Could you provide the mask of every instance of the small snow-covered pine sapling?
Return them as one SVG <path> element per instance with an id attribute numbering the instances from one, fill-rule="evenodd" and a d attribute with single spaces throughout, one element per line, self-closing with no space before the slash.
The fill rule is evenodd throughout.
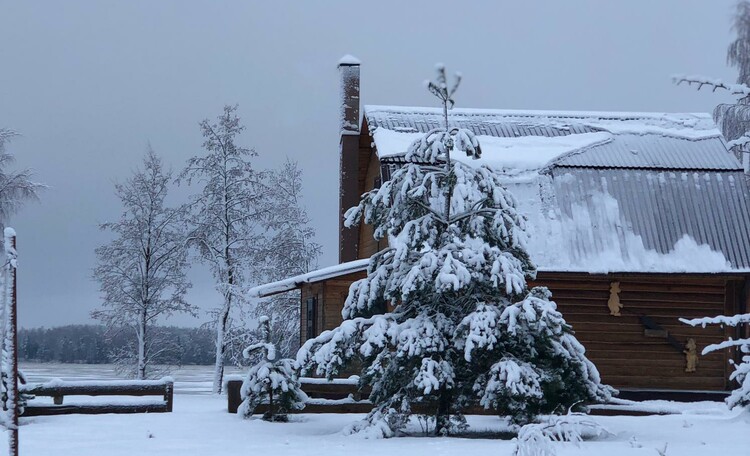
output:
<path id="1" fill-rule="evenodd" d="M 379 188 L 364 194 L 360 204 L 346 212 L 346 225 L 373 224 L 375 240 L 388 239 L 388 246 L 370 258 L 366 277 L 351 285 L 342 313 L 344 320 L 340 326 L 306 342 L 297 355 L 301 366 L 332 379 L 356 359 L 361 363 L 360 387 L 370 386 L 374 409 L 357 429 L 387 437 L 400 433 L 415 410 L 434 416 L 435 434 L 449 434 L 465 426 L 462 410 L 474 403 L 521 423 L 529 422 L 542 413 L 555 413 L 579 402 L 607 401 L 612 390 L 600 383 L 599 375 L 543 286 L 529 290 L 526 283 L 537 275 L 525 247 L 525 218 L 516 211 L 516 200 L 504 187 L 501 176 L 486 166 L 470 166 L 461 162 L 479 158 L 482 152 L 474 132 L 451 125 L 449 115 L 460 77 L 449 86 L 444 67 L 438 66 L 436 80 L 428 82 L 428 90 L 440 100 L 444 122 L 410 145 L 403 165 Z"/>
<path id="2" fill-rule="evenodd" d="M 277 359 L 277 348 L 272 339 L 271 321 L 268 317 L 264 316 L 259 319 L 262 341 L 245 348 L 244 357 L 249 358 L 259 351 L 260 356 L 258 362 L 250 367 L 247 377 L 241 386 L 241 396 L 243 400 L 238 413 L 245 417 L 250 417 L 259 405 L 267 402 L 268 408 L 262 419 L 269 421 L 287 421 L 287 412 L 304 408 L 307 397 L 301 388 L 297 371 L 294 360 L 286 358 Z"/>

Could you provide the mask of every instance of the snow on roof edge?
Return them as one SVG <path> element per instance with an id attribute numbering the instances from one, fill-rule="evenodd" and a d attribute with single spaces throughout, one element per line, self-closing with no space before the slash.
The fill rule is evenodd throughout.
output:
<path id="1" fill-rule="evenodd" d="M 305 283 L 313 283 L 339 276 L 361 271 L 366 269 L 369 262 L 369 258 L 339 264 L 323 268 L 303 274 L 278 281 L 254 287 L 247 291 L 250 297 L 261 298 L 280 293 L 292 290 Z"/>
<path id="2" fill-rule="evenodd" d="M 469 115 L 497 115 L 511 117 L 538 117 L 542 116 L 568 118 L 592 118 L 631 119 L 660 119 L 666 116 L 689 116 L 699 119 L 713 119 L 710 113 L 660 112 L 595 111 L 536 110 L 520 109 L 466 108 L 453 108 L 448 114 Z M 412 113 L 433 113 L 442 114 L 442 108 L 432 107 L 419 107 L 379 105 L 364 105 L 364 112 L 390 112 L 407 114 Z"/>

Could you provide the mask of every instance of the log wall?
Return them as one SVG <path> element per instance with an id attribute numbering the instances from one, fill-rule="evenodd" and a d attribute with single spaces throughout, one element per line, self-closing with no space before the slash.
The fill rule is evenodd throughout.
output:
<path id="1" fill-rule="evenodd" d="M 702 391 L 725 391 L 733 388 L 728 379 L 731 369 L 729 359 L 733 354 L 725 350 L 704 356 L 699 354 L 706 345 L 720 342 L 730 335 L 736 337 L 734 328 L 705 327 L 694 328 L 679 322 L 678 317 L 691 318 L 737 313 L 745 308 L 745 277 L 685 274 L 629 274 L 591 275 L 583 273 L 541 273 L 530 286 L 545 285 L 553 292 L 553 299 L 585 348 L 588 357 L 599 369 L 603 381 L 617 388 L 636 389 L 660 389 Z M 350 284 L 365 275 L 364 271 L 305 286 L 302 291 L 301 343 L 306 340 L 306 297 L 313 296 L 318 298 L 316 333 L 337 327 L 342 321 L 341 312 Z M 682 345 L 690 338 L 695 339 L 699 356 L 696 372 L 686 373 L 686 355 L 658 333 L 647 335 L 640 316 L 648 317 Z M 610 283 L 620 281 L 621 316 L 612 316 L 609 309 Z"/>
<path id="2" fill-rule="evenodd" d="M 727 351 L 716 352 L 705 356 L 699 354 L 706 345 L 720 342 L 732 334 L 733 329 L 716 327 L 694 328 L 679 322 L 678 317 L 691 318 L 737 312 L 741 306 L 744 278 L 732 276 L 644 274 L 600 275 L 540 272 L 534 285 L 543 284 L 551 290 L 559 309 L 586 349 L 587 356 L 599 369 L 603 381 L 617 388 L 672 389 L 685 390 L 731 390 L 728 378 L 731 368 Z M 672 345 L 663 337 L 647 337 L 641 315 L 647 316 L 683 345 L 689 337 L 695 339 L 699 355 L 697 370 L 691 373 L 686 372 L 686 355 Z M 608 305 L 612 281 L 620 281 L 621 317 L 611 315 Z"/>

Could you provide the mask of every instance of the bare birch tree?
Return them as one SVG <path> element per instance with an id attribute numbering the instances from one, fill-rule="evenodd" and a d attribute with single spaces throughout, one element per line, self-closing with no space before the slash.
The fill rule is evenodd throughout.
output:
<path id="1" fill-rule="evenodd" d="M 269 174 L 269 187 L 273 190 L 265 201 L 269 208 L 265 223 L 267 229 L 271 236 L 263 253 L 264 261 L 258 262 L 254 270 L 258 283 L 267 283 L 309 272 L 316 267 L 318 258 L 321 253 L 321 246 L 315 242 L 315 230 L 310 226 L 310 220 L 302 201 L 302 172 L 296 162 L 287 159 L 283 165 Z M 273 341 L 280 351 L 281 356 L 290 356 L 299 349 L 300 298 L 298 290 L 276 295 L 259 303 L 256 309 L 256 317 L 271 316 Z"/>
<path id="2" fill-rule="evenodd" d="M 100 229 L 113 233 L 115 237 L 110 243 L 96 249 L 97 265 L 94 270 L 94 277 L 100 284 L 103 300 L 102 309 L 93 312 L 92 316 L 106 324 L 110 328 L 128 328 L 134 330 L 135 342 L 132 346 L 136 352 L 130 359 L 135 361 L 133 376 L 138 379 L 148 378 L 153 369 L 153 365 L 167 345 L 157 342 L 158 335 L 152 332 L 156 322 L 175 313 L 195 314 L 194 307 L 186 302 L 185 295 L 190 286 L 185 274 L 187 266 L 187 250 L 180 210 L 166 207 L 165 200 L 173 173 L 164 170 L 161 159 L 149 148 L 143 162 L 143 169 L 136 170 L 131 178 L 116 186 L 116 193 L 123 205 L 123 213 L 118 221 L 101 224 Z"/>
<path id="3" fill-rule="evenodd" d="M 227 335 L 232 333 L 232 315 L 245 301 L 242 291 L 254 255 L 262 243 L 261 220 L 265 212 L 262 202 L 265 193 L 263 183 L 264 173 L 253 169 L 251 158 L 257 155 L 255 151 L 236 144 L 237 137 L 244 129 L 236 113 L 237 105 L 225 107 L 217 122 L 201 121 L 200 126 L 204 139 L 203 147 L 206 154 L 189 159 L 186 167 L 177 181 L 202 185 L 202 190 L 194 196 L 189 205 L 191 227 L 189 237 L 190 244 L 197 248 L 203 261 L 210 266 L 217 288 L 223 299 L 222 306 L 211 313 L 212 325 L 216 330 L 216 349 L 213 391 L 221 394 L 225 359 L 229 342 Z"/>

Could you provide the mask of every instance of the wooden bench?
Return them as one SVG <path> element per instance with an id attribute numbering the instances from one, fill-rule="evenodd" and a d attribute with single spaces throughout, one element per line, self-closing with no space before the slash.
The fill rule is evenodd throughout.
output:
<path id="1" fill-rule="evenodd" d="M 20 392 L 40 397 L 52 397 L 54 404 L 50 405 L 34 404 L 33 399 L 25 406 L 23 417 L 71 414 L 142 413 L 159 413 L 172 412 L 173 404 L 174 383 L 170 377 L 154 381 L 93 381 L 73 382 L 54 380 L 46 383 L 23 385 L 19 388 Z M 136 404 L 118 404 L 114 403 L 90 404 L 63 404 L 64 396 L 161 396 L 164 400 L 156 402 Z"/>

